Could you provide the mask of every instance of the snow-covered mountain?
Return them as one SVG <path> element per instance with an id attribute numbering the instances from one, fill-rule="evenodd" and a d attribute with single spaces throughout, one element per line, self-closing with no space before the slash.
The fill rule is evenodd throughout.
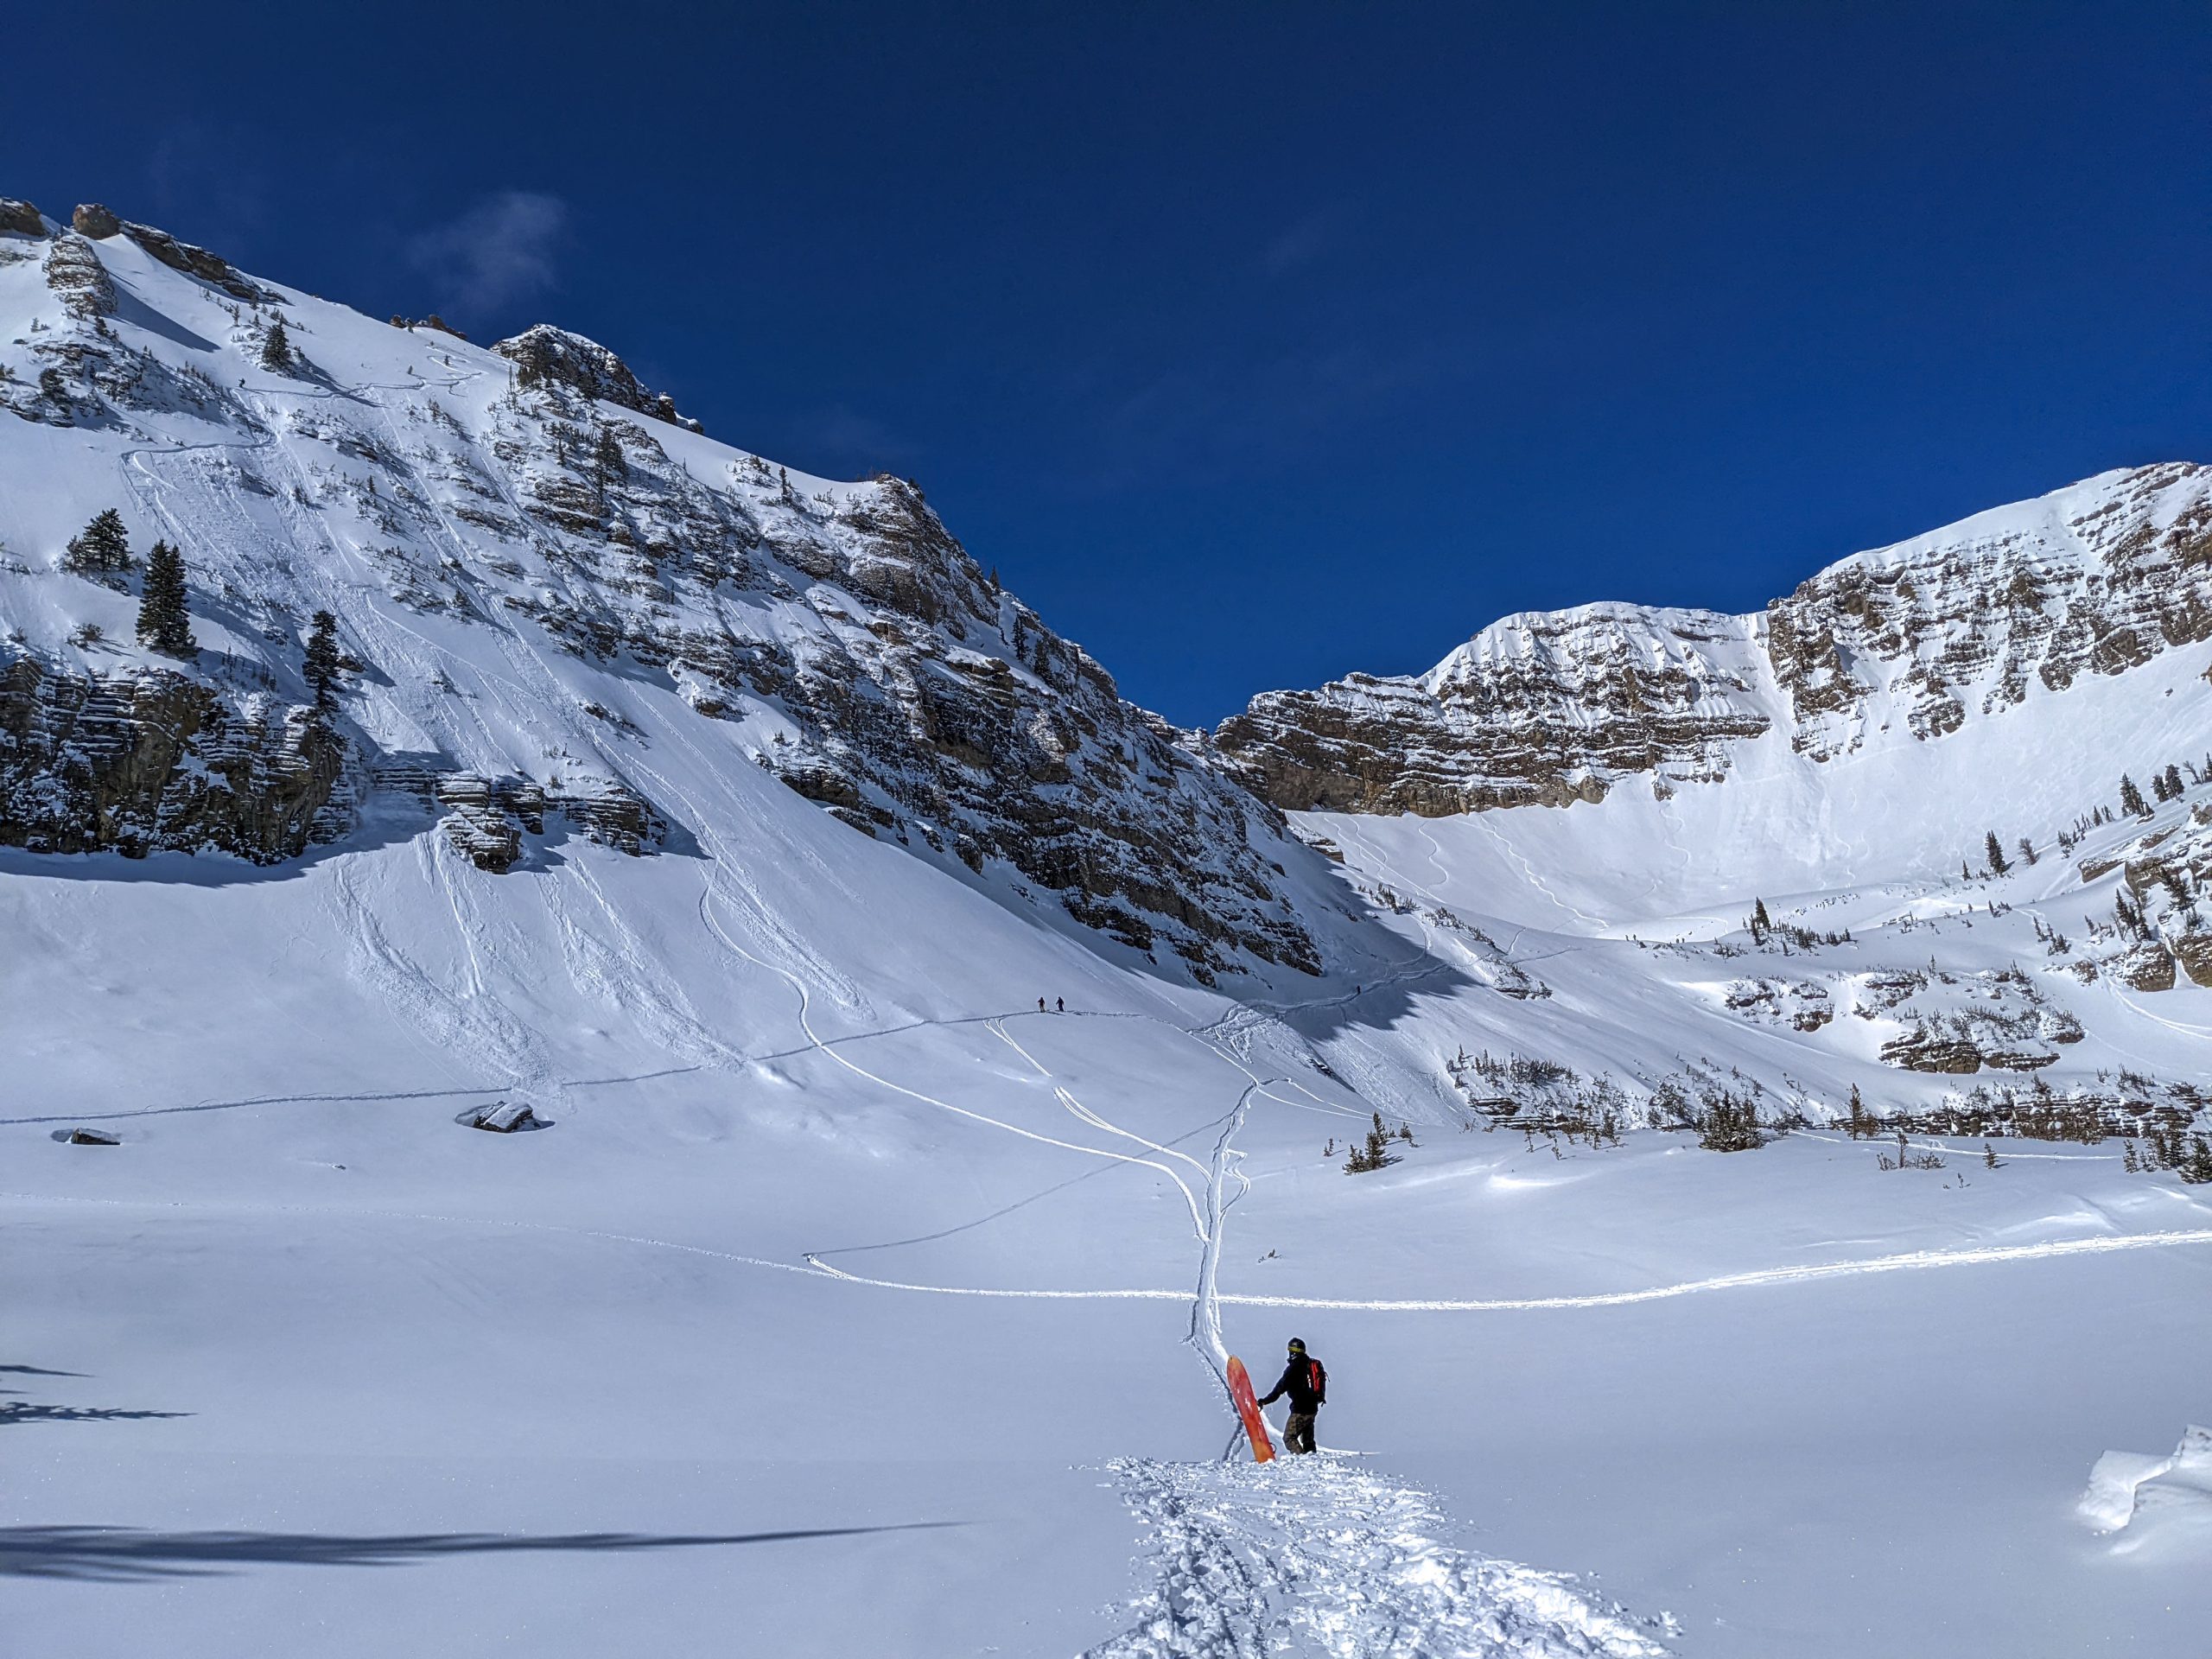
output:
<path id="1" fill-rule="evenodd" d="M 1834 564 L 1751 616 L 1603 603 L 1498 620 L 1421 677 L 1352 676 L 1313 692 L 1266 693 L 1217 731 L 1218 747 L 1281 808 L 1446 815 L 1502 807 L 1592 801 L 1639 776 L 1660 791 L 1726 779 L 1745 744 L 1779 731 L 1792 752 L 1815 763 L 1936 739 L 2065 692 L 2084 676 L 2121 677 L 2168 652 L 2212 639 L 2212 467 L 2177 462 L 2113 473 Z M 2094 725 L 2087 711 L 2057 705 L 2015 727 L 2018 741 L 2039 741 L 2054 727 Z"/>
<path id="2" fill-rule="evenodd" d="M 239 275 L 216 256 L 89 206 L 66 228 L 11 200 L 0 211 L 0 381 L 14 495 L 1 606 L 10 627 L 0 709 L 0 843 L 61 851 L 208 849 L 274 862 L 347 834 L 382 793 L 435 798 L 482 868 L 512 867 L 550 809 L 634 852 L 688 827 L 645 779 L 642 729 L 608 687 L 645 682 L 689 706 L 687 741 L 760 766 L 853 828 L 984 880 L 1012 903 L 1048 903 L 1124 947 L 1210 977 L 1240 953 L 1313 970 L 1317 946 L 1284 896 L 1281 867 L 1306 855 L 1275 814 L 1181 750 L 1168 727 L 1120 699 L 1110 675 L 978 569 L 909 483 L 887 476 L 848 485 L 802 476 L 704 437 L 602 346 L 545 327 L 484 351 L 437 328 L 390 324 Z M 133 646 L 131 580 L 66 572 L 66 544 L 99 511 L 118 510 L 140 554 L 162 537 L 183 551 L 200 652 L 185 663 Z M 334 718 L 318 717 L 302 676 L 302 645 L 315 612 L 330 611 L 354 671 Z"/>
<path id="3" fill-rule="evenodd" d="M 1263 697 L 1215 734 L 1173 731 L 975 565 L 909 482 L 810 479 L 705 435 L 602 346 L 550 327 L 481 349 L 437 324 L 365 317 L 93 207 L 60 221 L 0 201 L 0 1029 L 10 1480 L 0 1503 L 0 1625 L 29 1653 L 140 1651 L 156 1594 L 164 1652 L 290 1654 L 762 1652 L 1825 1656 L 2196 1650 L 2212 1585 L 2146 1500 L 2116 1545 L 2077 1539 L 2072 1505 L 2101 1452 L 2175 1443 L 2212 1372 L 2212 1186 L 2189 1179 L 2212 1017 L 2208 471 L 2179 464 L 2109 475 L 1834 566 L 1753 619 L 1605 604 L 1490 627 L 1429 675 Z M 1262 1469 L 1220 1461 L 1230 1350 L 1261 1374 L 1294 1330 L 1331 1363 L 1321 1459 Z M 189 649 L 137 639 L 142 608 L 173 624 L 155 544 L 179 550 Z"/>

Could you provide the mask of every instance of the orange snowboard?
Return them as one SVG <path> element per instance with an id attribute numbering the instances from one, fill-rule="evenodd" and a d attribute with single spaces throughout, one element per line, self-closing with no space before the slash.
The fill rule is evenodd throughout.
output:
<path id="1" fill-rule="evenodd" d="M 1231 1396 L 1250 1441 L 1255 1463 L 1263 1463 L 1272 1460 L 1275 1455 L 1266 1421 L 1260 1409 L 1250 1378 L 1241 1360 L 1232 1355 L 1227 1361 L 1227 1378 Z"/>

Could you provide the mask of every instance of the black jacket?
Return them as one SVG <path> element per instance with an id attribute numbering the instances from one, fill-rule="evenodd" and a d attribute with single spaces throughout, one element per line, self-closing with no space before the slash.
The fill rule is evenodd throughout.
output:
<path id="1" fill-rule="evenodd" d="M 1287 1395 L 1294 1414 L 1311 1414 L 1325 1402 L 1325 1375 L 1321 1366 L 1309 1356 L 1293 1357 L 1274 1388 L 1258 1402 L 1262 1405 L 1270 1403 Z"/>

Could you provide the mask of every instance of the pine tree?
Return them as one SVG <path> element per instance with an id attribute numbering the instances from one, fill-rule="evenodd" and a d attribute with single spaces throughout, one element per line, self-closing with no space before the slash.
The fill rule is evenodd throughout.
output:
<path id="1" fill-rule="evenodd" d="M 67 544 L 62 563 L 66 569 L 99 580 L 119 574 L 128 569 L 131 562 L 127 530 L 115 508 L 104 509 Z"/>
<path id="2" fill-rule="evenodd" d="M 600 427 L 595 439 L 593 454 L 593 476 L 602 490 L 609 484 L 621 480 L 626 476 L 626 464 L 620 440 L 613 425 Z"/>
<path id="3" fill-rule="evenodd" d="M 293 366 L 293 355 L 284 320 L 279 315 L 274 320 L 264 338 L 259 361 L 264 369 L 271 372 L 288 373 Z"/>
<path id="4" fill-rule="evenodd" d="M 196 655 L 187 604 L 187 581 L 181 552 L 165 541 L 156 541 L 148 556 L 137 629 L 139 642 L 155 651 L 182 658 Z"/>
<path id="5" fill-rule="evenodd" d="M 2132 815 L 2138 817 L 2149 817 L 2151 810 L 2141 792 L 2130 776 L 2124 774 L 2120 785 L 2120 797 L 2122 809 Z"/>
<path id="6" fill-rule="evenodd" d="M 1772 925 L 1762 898 L 1755 898 L 1755 906 L 1751 920 L 1750 929 L 1755 942 L 1763 942 Z"/>
<path id="7" fill-rule="evenodd" d="M 1344 1173 L 1367 1173 L 1381 1169 L 1398 1160 L 1389 1150 L 1389 1133 L 1384 1128 L 1378 1111 L 1372 1115 L 1372 1127 L 1366 1137 L 1364 1147 L 1353 1147 L 1344 1166 Z"/>
<path id="8" fill-rule="evenodd" d="M 2037 861 L 2037 855 L 2030 839 L 2024 836 L 2018 842 L 2018 848 L 2022 859 L 2027 865 L 2033 866 Z"/>
<path id="9" fill-rule="evenodd" d="M 2169 799 L 2179 799 L 2184 792 L 2185 788 L 2177 766 L 2170 764 L 2164 773 Z"/>
<path id="10" fill-rule="evenodd" d="M 1867 1132 L 1867 1119 L 1859 1090 L 1854 1084 L 1851 1089 L 1848 1103 L 1849 1119 L 1849 1135 L 1855 1141 Z"/>
<path id="11" fill-rule="evenodd" d="M 2002 1166 L 2000 1162 L 1991 1143 L 1986 1141 L 1984 1147 L 1984 1162 L 1986 1167 L 1993 1170 Z"/>
<path id="12" fill-rule="evenodd" d="M 2000 876 L 2006 874 L 2010 868 L 1998 838 L 1993 830 L 1986 833 L 1986 857 L 1988 867 L 1994 874 Z"/>
<path id="13" fill-rule="evenodd" d="M 340 658 L 336 638 L 336 620 L 327 610 L 317 610 L 312 616 L 310 635 L 304 650 L 303 677 L 315 693 L 316 708 L 326 710 L 334 707 L 334 690 L 340 671 Z"/>

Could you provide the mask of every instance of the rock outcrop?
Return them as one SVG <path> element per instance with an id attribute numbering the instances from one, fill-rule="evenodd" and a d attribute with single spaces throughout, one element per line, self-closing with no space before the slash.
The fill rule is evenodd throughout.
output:
<path id="1" fill-rule="evenodd" d="M 344 832 L 351 802 L 344 789 L 346 744 L 315 709 L 252 696 L 238 707 L 184 673 L 137 670 L 110 675 L 73 675 L 20 655 L 0 664 L 0 843 L 54 854 L 112 850 L 137 857 L 156 849 L 223 852 L 260 865 L 279 862 Z"/>
<path id="2" fill-rule="evenodd" d="M 1740 620 L 1713 613 L 1596 605 L 1560 613 L 1522 613 L 1496 624 L 1420 678 L 1353 676 L 1314 692 L 1268 693 L 1219 727 L 1213 741 L 1232 767 L 1277 807 L 1440 816 L 1493 808 L 1600 799 L 1618 775 L 1650 772 L 1672 783 L 1710 779 L 1725 772 L 1730 742 L 1764 733 L 1771 720 L 1752 696 L 1757 677 Z"/>
<path id="3" fill-rule="evenodd" d="M 73 213 L 72 227 L 79 235 L 97 240 L 125 234 L 156 259 L 173 269 L 216 287 L 235 298 L 256 303 L 270 302 L 280 297 L 273 291 L 244 276 L 222 257 L 204 248 L 188 244 L 157 228 L 120 219 L 102 204 L 80 204 Z"/>
<path id="4" fill-rule="evenodd" d="M 679 416 L 671 396 L 649 391 L 616 353 L 582 335 L 542 323 L 491 348 L 516 365 L 517 385 L 525 389 L 552 384 L 564 386 L 588 399 L 609 402 L 695 432 L 702 431 L 700 423 Z M 427 324 L 450 333 L 442 321 L 434 317 Z"/>

